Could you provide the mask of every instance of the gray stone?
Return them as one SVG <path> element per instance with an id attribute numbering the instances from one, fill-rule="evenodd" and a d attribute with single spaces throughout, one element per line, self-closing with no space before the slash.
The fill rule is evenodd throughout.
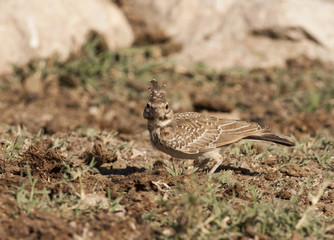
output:
<path id="1" fill-rule="evenodd" d="M 288 59 L 301 57 L 311 59 L 317 59 L 330 64 L 334 64 L 334 1 L 324 0 L 286 0 L 282 1 L 272 0 L 189 0 L 123 0 L 122 8 L 127 16 L 136 16 L 131 23 L 134 28 L 135 33 L 153 34 L 153 28 L 166 38 L 182 45 L 182 50 L 173 55 L 174 58 L 185 63 L 192 64 L 197 61 L 201 61 L 216 69 L 236 67 L 267 67 L 284 65 Z M 134 20 L 142 24 L 133 24 Z"/>
<path id="2" fill-rule="evenodd" d="M 109 47 L 113 49 L 119 47 L 126 47 L 131 45 L 134 38 L 132 30 L 123 14 L 111 1 L 105 0 L 18 0 L 12 1 L 4 0 L 0 0 L 0 73 L 7 73 L 11 71 L 11 64 L 16 64 L 21 65 L 26 63 L 35 58 L 43 58 L 48 57 L 56 53 L 62 59 L 66 59 L 71 51 L 76 51 L 84 42 L 88 33 L 94 31 L 103 34 Z"/>

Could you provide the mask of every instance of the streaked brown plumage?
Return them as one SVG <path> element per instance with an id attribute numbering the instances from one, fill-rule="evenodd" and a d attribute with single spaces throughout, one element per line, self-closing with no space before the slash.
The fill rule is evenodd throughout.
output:
<path id="1" fill-rule="evenodd" d="M 151 82 L 152 86 L 150 89 L 150 98 L 144 110 L 143 116 L 148 120 L 148 131 L 149 129 L 152 144 L 158 149 L 174 157 L 187 159 L 208 158 L 213 158 L 216 162 L 215 166 L 211 169 L 210 173 L 214 172 L 222 162 L 222 157 L 218 152 L 220 148 L 243 139 L 249 139 L 267 141 L 289 146 L 294 146 L 294 143 L 285 138 L 269 133 L 267 128 L 261 127 L 258 123 L 235 120 L 231 120 L 221 119 L 194 112 L 178 113 L 174 114 L 167 102 L 163 91 L 158 85 L 157 81 L 153 79 Z"/>

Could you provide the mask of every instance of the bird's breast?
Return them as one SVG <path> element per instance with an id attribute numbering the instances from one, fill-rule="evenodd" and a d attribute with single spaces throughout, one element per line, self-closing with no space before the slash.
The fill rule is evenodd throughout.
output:
<path id="1" fill-rule="evenodd" d="M 159 128 L 155 128 L 150 131 L 150 136 L 152 144 L 155 148 L 173 157 L 185 159 L 195 159 L 201 156 L 203 154 L 201 153 L 191 154 L 185 153 L 169 147 L 166 147 L 165 144 L 162 143 L 161 138 L 161 129 Z"/>

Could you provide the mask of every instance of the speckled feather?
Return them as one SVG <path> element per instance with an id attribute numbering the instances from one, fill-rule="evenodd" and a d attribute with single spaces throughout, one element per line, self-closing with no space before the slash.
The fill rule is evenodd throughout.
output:
<path id="1" fill-rule="evenodd" d="M 221 119 L 194 112 L 188 113 L 180 113 L 174 114 L 174 118 L 171 123 L 160 129 L 160 135 L 159 139 L 161 143 L 168 148 L 188 154 L 193 154 L 210 151 L 223 146 L 230 144 L 248 136 L 262 134 L 266 129 L 255 123 L 251 123 L 243 121 Z"/>

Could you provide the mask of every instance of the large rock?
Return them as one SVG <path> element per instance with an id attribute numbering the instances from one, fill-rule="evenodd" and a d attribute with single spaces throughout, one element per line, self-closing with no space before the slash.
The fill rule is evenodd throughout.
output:
<path id="1" fill-rule="evenodd" d="M 136 38 L 140 40 L 143 35 L 154 35 L 154 29 L 163 37 L 183 45 L 182 51 L 174 56 L 179 60 L 190 63 L 201 61 L 217 69 L 235 67 L 264 67 L 285 65 L 286 59 L 304 57 L 311 59 L 319 59 L 326 63 L 334 64 L 334 2 L 326 0 L 305 0 L 301 1 L 291 0 L 278 1 L 274 0 L 229 0 L 225 1 L 199 0 L 122 0 L 121 7 L 130 20 L 131 25 L 135 28 Z"/>
<path id="2" fill-rule="evenodd" d="M 107 43 L 110 48 L 123 47 L 131 46 L 134 38 L 132 30 L 123 14 L 111 1 L 105 0 L 24 0 L 16 1 L 0 0 L 0 74 L 11 71 L 11 64 L 24 64 L 34 58 L 47 57 L 55 53 L 59 54 L 61 59 L 68 57 L 69 53 L 78 49 L 83 43 L 87 35 L 90 31 L 95 31 L 104 35 Z"/>

